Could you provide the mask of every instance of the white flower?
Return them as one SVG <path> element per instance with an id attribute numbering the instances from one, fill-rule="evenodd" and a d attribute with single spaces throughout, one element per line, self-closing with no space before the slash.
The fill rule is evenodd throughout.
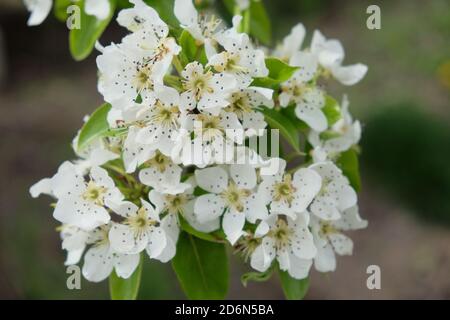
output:
<path id="1" fill-rule="evenodd" d="M 358 120 L 354 121 L 348 110 L 348 101 L 347 96 L 344 96 L 341 107 L 342 118 L 337 121 L 330 129 L 325 132 L 332 137 L 323 140 L 321 137 L 319 132 L 311 131 L 308 136 L 308 141 L 314 148 L 312 151 L 314 162 L 324 161 L 328 159 L 333 159 L 340 153 L 347 150 L 359 142 L 361 135 L 361 126 Z"/>
<path id="2" fill-rule="evenodd" d="M 336 221 L 326 221 L 313 217 L 311 220 L 312 231 L 317 249 L 317 254 L 314 260 L 315 268 L 321 272 L 325 272 L 334 271 L 336 267 L 335 251 L 338 255 L 351 255 L 353 250 L 353 244 L 352 240 L 341 232 L 342 231 L 354 230 L 366 228 L 368 224 L 366 220 L 362 220 L 359 215 L 357 206 L 353 206 L 344 211 L 341 218 Z"/>
<path id="3" fill-rule="evenodd" d="M 114 269 L 117 275 L 122 278 L 129 278 L 133 273 L 139 264 L 140 258 L 140 254 L 121 254 L 114 250 L 110 245 L 108 234 L 112 224 L 108 224 L 95 229 L 90 235 L 89 243 L 92 244 L 90 248 L 86 253 L 84 259 L 84 264 L 82 270 L 83 276 L 88 280 L 94 282 L 100 282 L 107 278 Z"/>
<path id="4" fill-rule="evenodd" d="M 357 200 L 357 196 L 355 191 L 350 185 L 348 179 L 343 174 L 341 170 L 332 162 L 320 162 L 310 166 L 310 168 L 317 172 L 322 178 L 322 187 L 312 203 L 309 210 L 318 217 L 324 220 L 338 220 L 341 216 L 342 212 L 356 204 Z"/>
<path id="5" fill-rule="evenodd" d="M 154 157 L 145 162 L 149 166 L 139 171 L 139 180 L 145 185 L 151 186 L 153 188 L 157 191 L 162 193 L 175 194 L 181 193 L 191 187 L 189 183 L 180 183 L 182 169 L 178 165 L 174 164 L 170 158 L 158 152 L 156 152 Z"/>
<path id="6" fill-rule="evenodd" d="M 274 107 L 272 98 L 273 90 L 259 87 L 246 87 L 234 92 L 229 99 L 230 105 L 224 109 L 225 111 L 235 113 L 240 121 L 242 121 L 242 126 L 245 131 L 246 136 L 259 135 L 263 133 L 262 131 L 267 125 L 264 119 L 264 115 L 260 112 L 256 110 L 259 106 L 264 106 L 270 108 Z"/>
<path id="7" fill-rule="evenodd" d="M 69 170 L 63 175 L 59 177 L 58 186 L 58 200 L 53 215 L 55 219 L 63 223 L 73 225 L 86 230 L 91 230 L 110 221 L 110 215 L 104 206 L 109 202 L 120 201 L 123 197 L 119 190 L 115 187 L 114 182 L 108 175 L 107 171 L 99 167 L 91 167 L 89 181 L 85 182 L 84 178 L 73 170 Z"/>
<path id="8" fill-rule="evenodd" d="M 163 252 L 166 248 L 167 244 L 167 236 L 164 228 L 162 228 L 159 213 L 153 208 L 151 204 L 141 199 L 142 206 L 140 208 L 131 202 L 125 201 L 111 205 L 111 209 L 116 213 L 124 218 L 122 222 L 113 224 L 109 233 L 109 240 L 113 248 L 120 253 L 133 254 L 146 250 L 149 257 L 157 259 Z M 173 249 L 173 244 L 170 249 Z"/>
<path id="9" fill-rule="evenodd" d="M 195 165 L 199 167 L 204 167 L 210 164 L 219 164 L 228 163 L 234 159 L 235 143 L 242 144 L 244 140 L 244 130 L 235 113 L 229 112 L 221 112 L 218 116 L 203 114 L 190 114 L 184 117 L 182 124 L 182 129 L 175 145 L 172 156 L 175 162 L 185 165 Z"/>
<path id="10" fill-rule="evenodd" d="M 295 220 L 288 217 L 282 217 L 275 215 L 271 215 L 266 221 L 262 221 L 255 232 L 255 237 L 262 237 L 260 245 L 256 247 L 251 255 L 251 266 L 256 270 L 260 272 L 266 271 L 271 265 L 273 260 L 276 258 L 279 264 L 280 269 L 288 272 L 290 276 L 296 279 L 302 279 L 307 277 L 312 264 L 312 260 L 315 256 L 317 251 L 314 245 L 313 237 L 308 228 L 308 216 L 300 213 Z"/>
<path id="11" fill-rule="evenodd" d="M 40 24 L 45 20 L 49 13 L 51 9 L 52 5 L 52 0 L 24 0 L 24 3 L 27 9 L 31 14 L 27 22 L 28 27 L 29 26 L 35 26 Z"/>
<path id="12" fill-rule="evenodd" d="M 134 4 L 134 7 L 121 10 L 118 15 L 117 20 L 118 23 L 132 32 L 138 31 L 142 29 L 151 29 L 161 38 L 167 35 L 168 27 L 165 22 L 161 20 L 157 12 L 153 8 L 149 6 L 141 0 L 129 0 L 130 3 Z"/>
<path id="13" fill-rule="evenodd" d="M 57 199 L 62 196 L 66 193 L 66 189 L 64 184 L 66 179 L 73 176 L 74 173 L 78 172 L 77 168 L 74 164 L 69 161 L 64 161 L 59 167 L 56 174 L 49 178 L 42 179 L 30 187 L 29 191 L 33 198 L 38 198 L 41 194 L 45 194 L 53 197 Z"/>
<path id="14" fill-rule="evenodd" d="M 320 132 L 328 128 L 327 118 L 321 109 L 325 106 L 325 95 L 318 87 L 308 83 L 315 77 L 317 70 L 317 62 L 315 57 L 311 53 L 297 52 L 290 58 L 290 64 L 300 68 L 292 77 L 281 85 L 282 92 L 279 96 L 280 106 L 285 107 L 292 103 L 296 103 L 295 113 L 297 117 L 305 122 L 314 130 Z"/>
<path id="15" fill-rule="evenodd" d="M 182 192 L 176 194 L 162 193 L 152 189 L 149 194 L 149 199 L 158 212 L 165 213 L 171 217 L 171 227 L 173 238 L 177 239 L 179 230 L 178 227 L 178 215 L 185 219 L 193 228 L 199 231 L 208 233 L 219 229 L 220 225 L 220 219 L 218 218 L 204 223 L 200 223 L 194 213 L 195 196 L 193 195 L 194 189 L 196 185 L 195 178 L 191 177 L 185 182 L 191 186 L 191 187 Z"/>
<path id="16" fill-rule="evenodd" d="M 125 109 L 133 106 L 138 96 L 145 101 L 151 101 L 154 96 L 153 91 L 155 84 L 161 84 L 164 76 L 170 66 L 173 56 L 179 53 L 180 49 L 173 38 L 166 38 L 168 30 L 165 31 L 164 37 L 162 37 L 154 31 L 143 28 L 143 29 L 129 35 L 123 39 L 122 43 L 118 45 L 112 44 L 104 48 L 103 53 L 97 57 L 97 65 L 100 72 L 99 85 L 99 90 L 102 94 L 105 100 L 110 103 L 114 108 Z"/>
<path id="17" fill-rule="evenodd" d="M 302 23 L 300 23 L 293 27 L 289 35 L 284 38 L 282 45 L 278 47 L 275 51 L 275 56 L 280 57 L 283 61 L 289 62 L 291 58 L 295 54 L 300 51 L 302 45 L 305 37 L 306 32 L 305 28 Z"/>
<path id="18" fill-rule="evenodd" d="M 185 91 L 181 93 L 180 106 L 182 110 L 192 110 L 197 107 L 201 111 L 207 111 L 212 114 L 217 115 L 222 108 L 226 107 L 229 103 L 227 100 L 236 87 L 236 81 L 234 77 L 228 74 L 222 73 L 216 73 L 216 74 L 209 70 L 204 70 L 203 66 L 198 62 L 193 62 L 188 64 L 182 72 L 183 87 Z"/>
<path id="19" fill-rule="evenodd" d="M 284 172 L 285 164 L 284 160 L 280 162 L 280 168 L 276 174 L 266 176 L 262 175 L 262 181 L 259 186 L 258 192 L 264 204 L 269 205 L 271 212 L 278 214 L 283 214 L 294 218 L 297 213 L 301 213 L 305 211 L 319 191 L 321 187 L 322 179 L 315 171 L 310 168 L 302 168 L 298 170 L 292 175 Z"/>
<path id="20" fill-rule="evenodd" d="M 179 116 L 180 118 L 179 105 L 180 100 L 178 92 L 172 88 L 164 86 L 157 86 L 155 92 L 156 101 L 154 105 L 141 110 L 139 118 L 143 127 L 139 131 L 137 137 L 137 141 L 147 145 L 151 145 L 153 149 L 157 149 L 165 155 L 170 157 L 174 144 L 175 134 L 179 127 Z"/>
<path id="21" fill-rule="evenodd" d="M 79 228 L 72 225 L 62 225 L 61 228 L 62 248 L 67 251 L 67 258 L 64 265 L 72 265 L 77 264 L 80 260 L 88 243 L 91 232 L 83 230 Z"/>
<path id="22" fill-rule="evenodd" d="M 248 165 L 230 165 L 229 170 L 229 174 L 222 167 L 211 167 L 204 169 L 195 171 L 196 181 L 201 188 L 211 193 L 199 196 L 195 202 L 194 211 L 200 223 L 214 220 L 223 215 L 222 226 L 229 242 L 233 244 L 244 234 L 243 230 L 246 219 L 253 224 L 259 219 L 265 219 L 267 216 L 267 209 L 265 205 L 253 190 L 256 186 L 257 180 L 255 169 Z"/>
<path id="23" fill-rule="evenodd" d="M 88 15 L 92 15 L 99 19 L 99 20 L 103 20 L 107 18 L 109 16 L 111 8 L 110 5 L 109 0 L 86 0 L 85 7 L 85 11 Z"/>
<path id="24" fill-rule="evenodd" d="M 228 33 L 224 32 L 220 37 L 217 37 L 217 41 L 224 47 L 225 51 L 216 54 L 208 58 L 208 65 L 212 66 L 215 71 L 234 75 L 237 79 L 240 87 L 248 87 L 255 77 L 263 77 L 267 76 L 269 72 L 265 64 L 265 55 L 263 51 L 259 49 L 254 49 L 252 44 L 248 35 L 243 33 Z"/>
<path id="25" fill-rule="evenodd" d="M 175 0 L 174 5 L 174 13 L 176 17 L 180 22 L 182 27 L 186 29 L 193 37 L 201 43 L 205 43 L 205 47 L 211 46 L 211 39 L 213 38 L 215 31 L 221 21 L 212 17 L 208 21 L 203 15 L 199 15 L 192 1 L 193 0 Z"/>
<path id="26" fill-rule="evenodd" d="M 347 66 L 341 66 L 345 55 L 341 42 L 335 39 L 326 39 L 320 31 L 316 30 L 313 35 L 311 46 L 311 51 L 317 58 L 320 65 L 335 78 L 341 83 L 345 85 L 353 85 L 359 82 L 365 75 L 368 69 L 366 65 L 360 63 Z"/>

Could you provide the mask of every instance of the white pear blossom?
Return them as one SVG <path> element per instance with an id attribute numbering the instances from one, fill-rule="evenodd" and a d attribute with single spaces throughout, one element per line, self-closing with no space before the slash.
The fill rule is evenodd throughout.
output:
<path id="1" fill-rule="evenodd" d="M 333 159 L 342 152 L 346 151 L 359 142 L 361 135 L 361 126 L 358 120 L 354 121 L 348 110 L 349 103 L 346 95 L 344 97 L 341 106 L 341 117 L 330 129 L 326 131 L 327 138 L 322 140 L 320 133 L 315 131 L 310 131 L 308 137 L 308 141 L 314 148 L 312 151 L 314 162 L 318 162 Z"/>
<path id="2" fill-rule="evenodd" d="M 139 142 L 137 138 L 141 128 L 135 126 L 131 126 L 128 130 L 128 134 L 123 144 L 123 150 L 122 157 L 124 162 L 125 168 L 127 173 L 131 173 L 135 171 L 138 167 L 150 159 L 155 157 L 156 151 L 152 145 L 147 144 Z"/>
<path id="3" fill-rule="evenodd" d="M 357 206 L 353 206 L 343 211 L 341 218 L 335 221 L 325 221 L 313 216 L 311 219 L 311 227 L 317 249 L 317 254 L 314 259 L 314 264 L 316 269 L 321 272 L 325 272 L 334 271 L 336 267 L 336 261 L 335 252 L 339 255 L 351 255 L 353 250 L 353 243 L 351 239 L 342 233 L 342 231 L 356 230 L 366 228 L 368 224 L 366 220 L 362 220 L 359 215 Z"/>
<path id="4" fill-rule="evenodd" d="M 223 33 L 218 39 L 219 44 L 223 46 L 225 50 L 208 58 L 208 65 L 212 66 L 217 72 L 223 72 L 234 75 L 238 80 L 240 87 L 245 87 L 249 85 L 255 77 L 263 77 L 267 76 L 269 72 L 265 64 L 265 55 L 263 51 L 259 49 L 254 49 L 252 44 L 248 35 L 243 33 L 231 33 Z"/>
<path id="5" fill-rule="evenodd" d="M 175 162 L 185 165 L 195 165 L 202 168 L 210 164 L 218 164 L 229 163 L 234 159 L 235 149 L 235 144 L 241 145 L 244 140 L 244 130 L 235 113 L 229 112 L 221 112 L 218 116 L 201 113 L 199 114 L 189 114 L 182 118 L 182 128 L 176 142 L 172 156 Z"/>
<path id="6" fill-rule="evenodd" d="M 360 63 L 347 66 L 341 66 L 345 55 L 344 50 L 340 41 L 335 39 L 326 39 L 320 31 L 316 30 L 313 35 L 311 46 L 311 51 L 317 58 L 319 63 L 324 70 L 329 73 L 341 83 L 349 86 L 358 83 L 365 75 L 368 69 L 366 65 Z"/>
<path id="7" fill-rule="evenodd" d="M 280 269 L 288 272 L 291 277 L 298 279 L 302 279 L 307 277 L 312 264 L 312 260 L 315 256 L 317 251 L 313 240 L 313 236 L 308 228 L 308 215 L 304 214 L 300 214 L 293 219 L 289 217 L 284 217 L 276 215 L 270 215 L 268 219 L 261 222 L 255 232 L 256 237 L 261 238 L 260 243 L 251 254 L 251 267 L 260 272 L 266 271 L 271 265 L 274 259 L 277 259 Z"/>
<path id="8" fill-rule="evenodd" d="M 262 176 L 262 181 L 259 186 L 258 191 L 260 198 L 266 205 L 270 205 L 271 212 L 278 214 L 284 214 L 294 218 L 296 214 L 304 212 L 311 203 L 320 190 L 322 181 L 320 175 L 310 168 L 302 168 L 298 170 L 292 175 L 284 171 L 285 165 L 285 161 L 281 160 L 278 172 L 272 175 Z"/>
<path id="9" fill-rule="evenodd" d="M 159 152 L 156 152 L 153 158 L 150 159 L 145 163 L 149 166 L 139 171 L 139 179 L 144 185 L 151 186 L 155 190 L 163 193 L 174 194 L 182 193 L 183 192 L 192 186 L 188 183 L 180 183 L 182 169 L 177 165 L 168 157 Z"/>
<path id="10" fill-rule="evenodd" d="M 223 215 L 222 227 L 230 243 L 233 244 L 244 234 L 243 230 L 246 219 L 251 223 L 255 223 L 259 219 L 265 219 L 268 215 L 266 206 L 261 200 L 259 196 L 254 190 L 257 183 L 256 171 L 250 165 L 230 165 L 229 169 L 229 173 L 220 167 L 211 167 L 195 171 L 195 175 L 198 185 L 203 189 L 209 193 L 198 197 L 195 203 L 194 210 L 199 222 L 204 222 L 211 221 Z"/>
<path id="11" fill-rule="evenodd" d="M 191 186 L 184 191 L 176 194 L 162 193 L 152 189 L 149 194 L 149 199 L 158 212 L 166 213 L 170 217 L 171 227 L 173 238 L 178 238 L 178 228 L 179 222 L 178 215 L 179 215 L 188 222 L 190 226 L 199 231 L 207 233 L 217 230 L 220 226 L 220 217 L 204 223 L 200 223 L 194 213 L 194 206 L 196 198 L 193 193 L 196 185 L 195 177 L 191 177 L 185 182 Z M 176 187 L 174 189 L 182 189 Z"/>
<path id="12" fill-rule="evenodd" d="M 140 260 L 140 254 L 121 254 L 114 250 L 110 244 L 108 237 L 111 228 L 111 224 L 107 224 L 95 229 L 90 235 L 88 243 L 92 245 L 91 246 L 86 253 L 84 257 L 84 262 L 82 270 L 83 277 L 92 282 L 99 282 L 105 280 L 114 269 L 118 277 L 125 278 L 125 279 L 130 277 L 136 269 Z"/>
<path id="13" fill-rule="evenodd" d="M 123 222 L 113 224 L 109 233 L 109 240 L 112 246 L 117 252 L 129 254 L 135 254 L 145 250 L 151 259 L 157 259 L 167 249 L 173 251 L 174 247 L 173 242 L 168 249 L 168 237 L 165 230 L 162 226 L 162 222 L 158 213 L 151 204 L 144 200 L 140 199 L 142 206 L 140 207 L 131 202 L 127 201 L 111 204 L 111 209 L 116 213 L 124 218 Z"/>
<path id="14" fill-rule="evenodd" d="M 198 62 L 193 62 L 188 64 L 182 72 L 183 87 L 185 91 L 181 93 L 180 104 L 181 109 L 187 111 L 196 108 L 201 111 L 206 111 L 215 115 L 219 113 L 222 108 L 226 107 L 229 103 L 228 99 L 230 95 L 236 88 L 237 83 L 234 77 L 228 74 L 222 73 L 214 73 L 210 70 L 206 69 Z"/>
<path id="15" fill-rule="evenodd" d="M 40 24 L 45 20 L 49 13 L 52 7 L 52 0 L 24 0 L 24 3 L 28 11 L 31 13 L 27 23 L 28 26 L 35 26 Z"/>
<path id="16" fill-rule="evenodd" d="M 63 223 L 73 225 L 86 230 L 91 230 L 110 221 L 110 215 L 104 206 L 111 202 L 120 201 L 123 197 L 119 189 L 115 187 L 114 181 L 110 178 L 106 170 L 100 167 L 91 167 L 87 183 L 83 177 L 74 170 L 65 171 L 63 175 L 57 177 L 58 193 L 58 200 L 53 215 L 55 219 Z"/>
<path id="17" fill-rule="evenodd" d="M 154 96 L 154 88 L 155 84 L 162 84 L 163 78 L 165 74 L 170 66 L 173 56 L 179 53 L 180 49 L 173 38 L 167 37 L 168 33 L 168 29 L 164 30 L 162 34 L 157 30 L 143 28 L 143 29 L 129 35 L 124 38 L 121 44 L 112 44 L 104 48 L 102 54 L 97 57 L 97 65 L 100 72 L 100 78 L 98 87 L 104 98 L 108 102 L 115 108 L 124 109 L 133 106 L 139 95 L 142 100 L 151 101 Z"/>
<path id="18" fill-rule="evenodd" d="M 310 53 L 302 52 L 297 52 L 290 58 L 290 64 L 300 68 L 292 77 L 281 85 L 281 92 L 279 96 L 280 106 L 285 107 L 293 103 L 296 105 L 295 112 L 296 116 L 305 122 L 314 130 L 320 132 L 328 128 L 327 118 L 321 109 L 325 106 L 325 95 L 323 91 L 316 86 L 309 83 L 316 77 L 317 67 L 317 61 L 315 56 Z"/>
<path id="19" fill-rule="evenodd" d="M 221 21 L 213 16 L 207 17 L 198 13 L 192 1 L 193 0 L 175 0 L 174 5 L 174 13 L 176 17 L 180 22 L 182 27 L 186 29 L 200 44 L 204 43 L 207 50 L 213 46 L 212 44 L 215 32 Z"/>
<path id="20" fill-rule="evenodd" d="M 62 240 L 62 249 L 67 250 L 67 258 L 64 265 L 72 265 L 77 264 L 80 260 L 86 248 L 88 242 L 90 238 L 91 231 L 86 231 L 72 225 L 62 225 L 60 228 L 61 232 L 60 233 Z"/>
<path id="21" fill-rule="evenodd" d="M 341 170 L 333 163 L 328 161 L 329 162 L 321 162 L 311 165 L 310 168 L 318 173 L 322 178 L 322 185 L 320 190 L 310 207 L 310 211 L 318 217 L 324 220 L 337 220 L 340 218 L 343 211 L 355 205 L 357 201 L 357 195 L 353 188 L 350 186 L 348 178 L 344 176 Z"/>

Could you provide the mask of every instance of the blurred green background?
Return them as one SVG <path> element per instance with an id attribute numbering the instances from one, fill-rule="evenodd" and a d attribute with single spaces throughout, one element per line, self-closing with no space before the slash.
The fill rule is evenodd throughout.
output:
<path id="1" fill-rule="evenodd" d="M 331 88 L 335 94 L 348 93 L 352 112 L 363 121 L 362 160 L 363 191 L 360 195 L 361 215 L 369 220 L 369 229 L 350 234 L 355 241 L 354 256 L 339 258 L 336 273 L 324 275 L 313 271 L 308 298 L 347 299 L 450 298 L 450 167 L 447 163 L 450 158 L 450 0 L 345 1 L 339 0 L 266 0 L 272 21 L 275 39 L 279 40 L 300 20 L 309 32 L 308 43 L 314 29 L 318 28 L 328 37 L 341 39 L 346 50 L 346 64 L 361 62 L 369 66 L 368 76 L 357 86 Z M 39 179 L 53 174 L 60 162 L 73 157 L 69 142 L 82 122 L 82 118 L 102 102 L 96 90 L 96 68 L 94 55 L 82 62 L 74 62 L 69 55 L 66 28 L 51 16 L 40 27 L 26 27 L 27 13 L 19 0 L 1 0 L 0 6 L 0 171 L 2 179 L 0 186 L 0 298 L 47 299 L 108 298 L 107 283 L 91 284 L 83 280 L 81 290 L 67 290 L 63 253 L 47 197 L 34 200 L 28 194 L 28 187 Z M 170 266 L 146 259 L 140 299 L 177 299 L 183 297 Z M 284 297 L 275 278 L 266 283 L 252 283 L 243 290 L 238 276 L 247 269 L 235 256 L 232 265 L 232 282 L 229 298 L 278 299 Z M 366 267 L 372 264 L 380 265 L 382 274 L 382 290 L 366 289 Z M 367 30 L 366 25 L 366 7 L 375 3 L 381 7 L 381 30 Z M 102 39 L 103 44 L 119 39 L 123 32 L 113 22 Z"/>

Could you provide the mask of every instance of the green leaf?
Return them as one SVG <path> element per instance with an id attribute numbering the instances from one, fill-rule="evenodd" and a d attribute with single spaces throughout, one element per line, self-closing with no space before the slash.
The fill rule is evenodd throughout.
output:
<path id="1" fill-rule="evenodd" d="M 266 121 L 272 129 L 279 129 L 281 134 L 293 148 L 295 151 L 300 152 L 300 144 L 299 135 L 297 129 L 290 119 L 281 113 L 273 109 L 263 108 L 261 110 L 265 117 Z"/>
<path id="2" fill-rule="evenodd" d="M 195 229 L 181 216 L 179 216 L 179 220 L 181 229 L 190 234 L 200 239 L 207 241 L 219 243 L 224 243 L 224 236 L 221 236 L 218 232 L 208 233 L 201 232 Z"/>
<path id="3" fill-rule="evenodd" d="M 112 300 L 136 300 L 138 293 L 141 279 L 143 260 L 142 255 L 138 266 L 132 275 L 128 279 L 120 278 L 116 273 L 114 269 L 109 278 L 109 283 L 110 295 Z"/>
<path id="4" fill-rule="evenodd" d="M 334 98 L 328 95 L 326 95 L 325 100 L 325 105 L 322 109 L 322 110 L 326 117 L 328 122 L 328 125 L 331 126 L 335 123 L 340 119 L 341 119 L 341 112 L 339 104 Z"/>
<path id="5" fill-rule="evenodd" d="M 108 25 L 114 15 L 115 5 L 115 1 L 109 0 L 111 8 L 109 16 L 103 20 L 98 20 L 95 16 L 87 15 L 84 10 L 84 5 L 85 1 L 80 1 L 78 5 L 80 6 L 80 29 L 74 29 L 70 30 L 69 39 L 70 52 L 75 60 L 79 61 L 85 59 L 92 51 L 96 42 Z"/>
<path id="6" fill-rule="evenodd" d="M 73 4 L 72 0 L 55 0 L 53 7 L 53 12 L 55 16 L 58 20 L 62 22 L 66 22 L 68 17 L 67 8 L 68 7 Z"/>
<path id="7" fill-rule="evenodd" d="M 262 78 L 256 78 L 252 83 L 253 86 L 272 87 L 277 85 L 290 79 L 297 69 L 298 71 L 298 67 L 294 67 L 287 64 L 281 60 L 276 58 L 266 58 L 265 60 L 266 66 L 269 71 L 269 76 Z"/>
<path id="8" fill-rule="evenodd" d="M 224 244 L 214 243 L 199 239 L 185 232 L 182 232 L 177 243 L 177 252 L 172 261 L 172 265 L 182 288 L 189 299 L 225 299 L 228 289 L 229 272 L 227 256 Z"/>
<path id="9" fill-rule="evenodd" d="M 180 23 L 176 17 L 174 13 L 174 0 L 145 0 L 143 1 L 157 11 L 160 17 L 164 22 L 168 24 L 171 29 L 176 33 L 180 32 Z"/>
<path id="10" fill-rule="evenodd" d="M 305 296 L 308 290 L 309 286 L 309 279 L 307 278 L 300 280 L 295 279 L 290 276 L 288 272 L 279 270 L 279 275 L 281 282 L 282 288 L 286 299 L 291 300 L 302 300 Z"/>
<path id="11" fill-rule="evenodd" d="M 242 275 L 241 278 L 241 282 L 245 288 L 247 286 L 248 281 L 262 282 L 266 281 L 270 279 L 273 273 L 273 268 L 269 268 L 267 271 L 260 273 L 262 272 L 248 272 Z"/>
<path id="12" fill-rule="evenodd" d="M 95 140 L 104 137 L 111 136 L 115 136 L 121 134 L 126 129 L 110 129 L 107 119 L 107 116 L 111 108 L 111 104 L 105 103 L 94 111 L 87 121 L 81 129 L 78 140 L 78 150 L 82 150 Z"/>
<path id="13" fill-rule="evenodd" d="M 361 190 L 361 182 L 359 170 L 359 164 L 358 155 L 355 149 L 350 149 L 345 152 L 341 153 L 340 157 L 337 160 L 337 165 L 342 169 L 343 173 L 349 180 L 352 187 L 358 192 Z"/>
<path id="14" fill-rule="evenodd" d="M 263 0 L 259 1 L 251 1 L 250 8 L 249 7 L 250 13 L 250 34 L 261 42 L 266 45 L 270 45 L 272 38 L 271 22 L 264 5 Z"/>

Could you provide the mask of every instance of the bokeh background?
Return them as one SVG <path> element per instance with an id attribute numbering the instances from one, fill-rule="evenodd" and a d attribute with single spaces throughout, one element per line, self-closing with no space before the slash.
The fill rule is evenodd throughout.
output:
<path id="1" fill-rule="evenodd" d="M 346 50 L 346 63 L 363 62 L 369 66 L 368 76 L 357 86 L 340 88 L 350 96 L 352 112 L 362 120 L 364 128 L 361 163 L 363 187 L 360 197 L 361 215 L 370 221 L 368 229 L 351 233 L 355 243 L 354 256 L 339 258 L 337 272 L 329 274 L 312 273 L 309 299 L 450 299 L 450 148 L 450 0 L 351 1 L 347 0 L 267 0 L 275 37 L 278 41 L 299 21 L 303 22 L 311 35 L 314 28 L 320 28 L 326 36 L 341 39 Z M 28 16 L 20 0 L 0 0 L 0 298 L 47 299 L 108 298 L 107 282 L 92 285 L 83 279 L 82 290 L 69 291 L 66 287 L 64 256 L 47 198 L 32 200 L 28 193 L 29 186 L 39 179 L 53 174 L 62 161 L 73 157 L 70 141 L 82 123 L 82 117 L 101 103 L 101 96 L 97 93 L 95 55 L 82 62 L 74 62 L 68 53 L 67 28 L 51 16 L 40 27 L 28 28 L 26 22 Z M 183 298 L 170 266 L 146 260 L 140 298 L 171 299 Z M 229 298 L 279 299 L 283 296 L 276 277 L 265 283 L 250 283 L 246 289 L 241 287 L 239 275 L 247 270 L 237 257 L 232 257 L 232 282 Z M 366 267 L 373 264 L 381 266 L 382 290 L 368 290 L 366 286 Z M 378 4 L 381 8 L 382 30 L 367 30 L 366 25 L 368 4 Z M 123 33 L 113 22 L 101 40 L 105 43 L 119 38 Z"/>

